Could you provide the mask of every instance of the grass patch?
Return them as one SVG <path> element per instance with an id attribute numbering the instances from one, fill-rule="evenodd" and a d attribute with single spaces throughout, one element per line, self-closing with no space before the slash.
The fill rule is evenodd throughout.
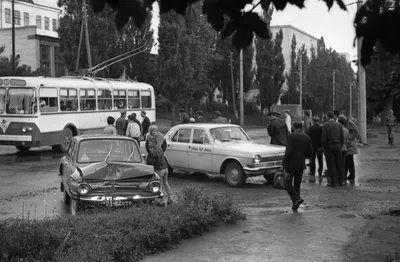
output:
<path id="1" fill-rule="evenodd" d="M 183 239 L 198 235 L 210 230 L 213 226 L 217 226 L 219 222 L 232 223 L 246 218 L 245 214 L 233 201 L 232 196 L 226 193 L 218 193 L 210 192 L 198 187 L 186 187 L 178 193 L 176 203 L 166 208 L 153 205 L 148 205 L 127 209 L 107 210 L 95 210 L 93 214 L 83 214 L 75 217 L 71 216 L 61 216 L 54 219 L 36 220 L 21 219 L 0 222 L 0 259 L 11 261 L 138 261 L 148 254 L 165 251 L 174 247 Z"/>

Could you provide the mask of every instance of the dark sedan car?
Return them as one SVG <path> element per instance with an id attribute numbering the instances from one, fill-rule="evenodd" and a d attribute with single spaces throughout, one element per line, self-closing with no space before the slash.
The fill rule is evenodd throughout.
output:
<path id="1" fill-rule="evenodd" d="M 152 166 L 146 165 L 137 142 L 128 137 L 107 135 L 84 135 L 74 137 L 71 142 L 67 155 L 62 158 L 59 170 L 59 175 L 61 178 L 61 190 L 63 193 L 63 199 L 66 204 L 70 204 L 70 210 L 73 215 L 77 214 L 83 206 L 126 206 L 136 202 L 145 201 L 151 201 L 161 197 L 159 178 L 155 173 Z"/>

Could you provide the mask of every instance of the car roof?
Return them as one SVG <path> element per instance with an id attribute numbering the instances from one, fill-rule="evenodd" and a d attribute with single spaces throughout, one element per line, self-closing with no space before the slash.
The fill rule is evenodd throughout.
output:
<path id="1" fill-rule="evenodd" d="M 212 123 L 211 123 L 189 123 L 185 124 L 180 124 L 173 127 L 174 128 L 183 128 L 181 127 L 189 128 L 193 128 L 200 127 L 209 129 L 221 127 L 225 127 L 229 126 L 234 127 L 240 127 L 239 125 L 231 124 Z"/>
<path id="2" fill-rule="evenodd" d="M 103 139 L 107 140 L 111 139 L 122 140 L 133 140 L 132 138 L 120 135 L 99 134 L 98 134 L 86 134 L 88 135 L 83 135 L 75 136 L 74 139 L 78 141 L 78 142 L 83 140 L 96 139 Z"/>

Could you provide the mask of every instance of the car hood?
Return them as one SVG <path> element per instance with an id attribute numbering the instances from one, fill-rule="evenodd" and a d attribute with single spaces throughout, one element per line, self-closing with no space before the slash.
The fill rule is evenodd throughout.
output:
<path id="1" fill-rule="evenodd" d="M 82 179 L 87 180 L 122 180 L 134 178 L 139 178 L 149 176 L 153 177 L 154 173 L 154 168 L 148 165 L 140 163 L 134 164 L 129 164 L 110 162 L 99 162 L 80 168 L 82 176 Z"/>
<path id="2" fill-rule="evenodd" d="M 286 148 L 285 146 L 273 145 L 269 145 L 257 144 L 253 142 L 247 142 L 236 141 L 232 142 L 221 142 L 220 147 L 225 149 L 239 151 L 243 151 L 248 152 L 254 154 L 259 154 L 263 156 L 268 155 L 277 154 L 279 155 L 284 154 Z"/>

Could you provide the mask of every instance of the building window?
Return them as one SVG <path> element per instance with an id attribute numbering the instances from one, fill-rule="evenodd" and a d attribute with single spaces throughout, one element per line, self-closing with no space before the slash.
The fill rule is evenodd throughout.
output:
<path id="1" fill-rule="evenodd" d="M 50 19 L 47 17 L 45 17 L 45 30 L 50 30 Z"/>
<path id="2" fill-rule="evenodd" d="M 5 23 L 11 23 L 11 10 L 7 8 L 5 8 Z"/>
<path id="3" fill-rule="evenodd" d="M 21 15 L 20 11 L 15 11 L 14 19 L 15 23 L 15 25 L 21 25 Z"/>
<path id="4" fill-rule="evenodd" d="M 57 19 L 52 19 L 52 29 L 53 31 L 57 31 Z"/>
<path id="5" fill-rule="evenodd" d="M 50 75 L 50 46 L 42 45 L 40 47 L 40 63 L 41 69 L 43 69 L 45 71 L 46 75 Z"/>
<path id="6" fill-rule="evenodd" d="M 42 29 L 42 22 L 41 17 L 42 16 L 38 15 L 36 17 L 36 25 L 38 29 Z"/>
<path id="7" fill-rule="evenodd" d="M 54 47 L 55 61 L 55 70 L 56 76 L 61 76 L 65 75 L 63 59 L 63 54 L 60 49 L 59 47 Z"/>
<path id="8" fill-rule="evenodd" d="M 29 26 L 29 13 L 24 12 L 24 26 Z"/>

